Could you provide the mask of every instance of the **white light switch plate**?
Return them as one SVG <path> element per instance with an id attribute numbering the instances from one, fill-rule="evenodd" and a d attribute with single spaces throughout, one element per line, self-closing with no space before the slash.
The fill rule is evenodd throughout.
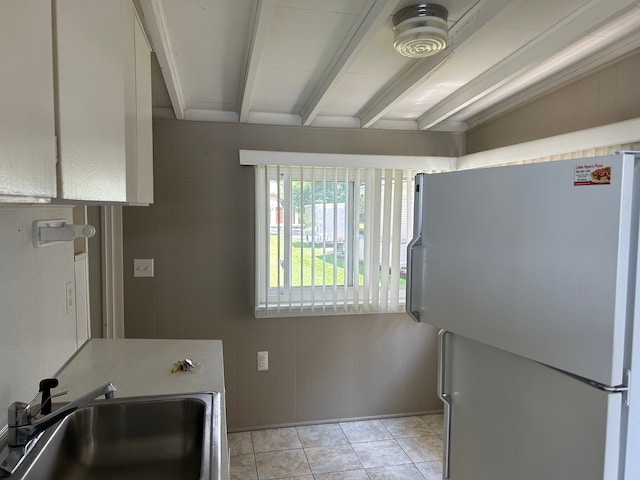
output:
<path id="1" fill-rule="evenodd" d="M 154 277 L 154 259 L 134 259 L 134 277 Z"/>

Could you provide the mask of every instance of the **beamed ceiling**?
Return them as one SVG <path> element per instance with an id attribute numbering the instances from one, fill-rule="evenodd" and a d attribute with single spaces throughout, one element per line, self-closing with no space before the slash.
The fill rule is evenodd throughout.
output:
<path id="1" fill-rule="evenodd" d="M 519 105 L 633 53 L 640 47 L 640 8 L 637 0 L 443 0 L 436 2 L 448 9 L 449 47 L 432 57 L 413 59 L 400 56 L 393 48 L 392 15 L 401 8 L 419 2 L 372 0 L 136 0 L 157 58 L 154 85 L 154 115 L 190 120 L 291 125 L 416 130 L 465 131 Z"/>

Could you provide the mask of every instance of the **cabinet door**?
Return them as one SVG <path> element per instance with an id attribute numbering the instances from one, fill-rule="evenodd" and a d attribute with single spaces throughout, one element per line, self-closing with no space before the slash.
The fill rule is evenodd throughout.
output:
<path id="1" fill-rule="evenodd" d="M 126 202 L 125 124 L 122 31 L 122 13 L 121 2 L 98 0 L 56 0 L 55 4 L 58 90 L 58 128 L 60 156 L 59 175 L 61 191 L 59 195 L 62 199 L 116 202 Z"/>
<path id="2" fill-rule="evenodd" d="M 130 0 L 123 0 L 123 25 L 125 81 L 126 147 L 127 175 L 127 202 L 131 204 L 148 204 L 153 202 L 152 123 L 151 80 L 150 47 L 136 13 Z"/>
<path id="3" fill-rule="evenodd" d="M 141 203 L 153 203 L 153 153 L 152 120 L 151 62 L 150 47 L 139 20 L 136 15 L 135 28 L 136 76 L 137 138 L 137 186 L 138 190 L 137 201 Z"/>
<path id="4" fill-rule="evenodd" d="M 2 86 L 0 101 L 0 195 L 14 195 L 32 197 L 56 197 L 56 189 L 53 72 L 51 18 L 51 4 L 49 0 L 1 0 L 0 7 L 0 82 Z"/>

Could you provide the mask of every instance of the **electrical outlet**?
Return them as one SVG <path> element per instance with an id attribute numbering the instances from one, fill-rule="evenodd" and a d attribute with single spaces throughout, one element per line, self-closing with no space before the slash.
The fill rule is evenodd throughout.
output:
<path id="1" fill-rule="evenodd" d="M 66 283 L 66 313 L 70 313 L 73 311 L 74 307 L 74 291 L 73 282 L 70 281 Z"/>
<path id="2" fill-rule="evenodd" d="M 257 353 L 257 367 L 258 371 L 264 371 L 268 370 L 268 352 L 266 351 L 261 351 Z"/>

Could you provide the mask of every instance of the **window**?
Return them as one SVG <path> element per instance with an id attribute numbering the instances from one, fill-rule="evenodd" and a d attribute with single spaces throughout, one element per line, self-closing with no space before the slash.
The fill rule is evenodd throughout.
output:
<path id="1" fill-rule="evenodd" d="M 256 316 L 309 315 L 404 311 L 405 295 L 406 247 L 412 236 L 413 200 L 413 179 L 418 170 L 371 168 L 347 168 L 312 166 L 279 166 L 257 165 L 256 173 Z"/>

